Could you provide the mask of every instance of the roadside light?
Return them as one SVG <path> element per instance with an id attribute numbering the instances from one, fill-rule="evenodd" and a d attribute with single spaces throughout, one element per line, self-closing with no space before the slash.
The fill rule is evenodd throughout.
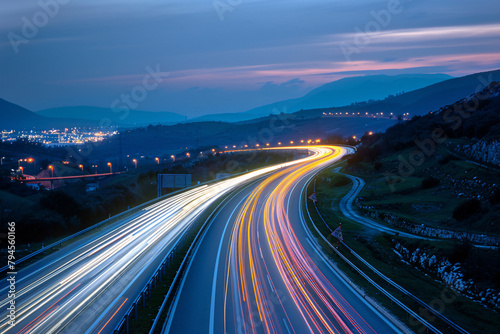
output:
<path id="1" fill-rule="evenodd" d="M 372 135 L 373 135 L 373 132 L 371 131 L 367 134 Z"/>
<path id="2" fill-rule="evenodd" d="M 159 158 L 157 157 L 155 157 L 155 161 L 156 161 L 158 165 L 159 163 Z"/>
<path id="3" fill-rule="evenodd" d="M 107 166 L 111 167 L 110 168 L 110 173 L 112 173 L 112 164 L 113 163 L 109 162 L 108 161 Z"/>
<path id="4" fill-rule="evenodd" d="M 294 141 L 290 141 L 290 144 L 294 144 Z"/>
<path id="5" fill-rule="evenodd" d="M 53 178 L 53 167 L 54 166 L 50 165 L 48 167 L 51 171 L 51 175 Z"/>
<path id="6" fill-rule="evenodd" d="M 175 162 L 175 155 L 171 155 L 171 159 Z"/>
<path id="7" fill-rule="evenodd" d="M 355 139 L 358 137 L 354 136 L 351 138 Z"/>
<path id="8" fill-rule="evenodd" d="M 79 167 L 83 172 L 83 165 L 81 164 L 80 163 Z"/>
<path id="9" fill-rule="evenodd" d="M 21 170 L 22 174 L 23 176 L 24 174 L 24 169 L 21 165 L 19 168 Z"/>
<path id="10" fill-rule="evenodd" d="M 137 168 L 137 161 L 138 160 L 134 159 L 132 160 L 135 165 L 135 168 Z"/>
<path id="11" fill-rule="evenodd" d="M 270 146 L 270 144 L 268 143 L 266 143 L 266 146 Z"/>

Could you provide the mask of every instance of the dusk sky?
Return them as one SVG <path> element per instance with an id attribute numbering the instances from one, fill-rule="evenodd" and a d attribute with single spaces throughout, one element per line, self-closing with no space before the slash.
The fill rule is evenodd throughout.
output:
<path id="1" fill-rule="evenodd" d="M 319 85 L 345 77 L 381 73 L 444 73 L 455 76 L 500 68 L 500 6 L 498 0 L 412 0 L 391 1 L 367 0 L 350 1 L 328 0 L 155 0 L 146 1 L 118 0 L 99 1 L 91 0 L 2 0 L 0 27 L 0 97 L 34 111 L 51 107 L 81 105 L 107 107 L 122 94 L 129 94 L 137 85 L 142 86 L 148 71 L 160 69 L 159 81 L 147 80 L 147 96 L 136 105 L 138 110 L 173 111 L 192 117 L 215 112 L 239 112 L 271 102 L 301 96 Z"/>

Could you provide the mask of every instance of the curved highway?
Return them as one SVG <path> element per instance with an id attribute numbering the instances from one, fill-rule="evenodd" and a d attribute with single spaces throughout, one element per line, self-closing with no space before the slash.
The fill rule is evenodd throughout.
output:
<path id="1" fill-rule="evenodd" d="M 341 158 L 349 149 L 337 147 L 316 148 L 317 153 L 314 158 L 285 168 L 270 175 L 261 181 L 240 189 L 216 215 L 197 246 L 163 328 L 163 333 L 392 333 L 399 332 L 397 328 L 369 304 L 342 279 L 326 260 L 307 230 L 299 203 L 305 186 L 310 178 L 321 169 Z"/>
<path id="2" fill-rule="evenodd" d="M 8 299 L 9 283 L 4 279 L 0 285 L 0 333 L 111 333 L 149 280 L 163 259 L 172 249 L 175 243 L 197 217 L 219 198 L 267 174 L 298 164 L 316 159 L 317 153 L 307 158 L 261 169 L 229 179 L 208 184 L 190 189 L 152 205 L 129 217 L 66 247 L 19 271 L 15 276 L 15 325 L 8 324 L 8 307 L 12 299 Z"/>

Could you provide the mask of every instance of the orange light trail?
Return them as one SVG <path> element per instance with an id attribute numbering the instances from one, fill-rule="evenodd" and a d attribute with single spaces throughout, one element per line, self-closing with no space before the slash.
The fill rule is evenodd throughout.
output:
<path id="1" fill-rule="evenodd" d="M 342 296 L 321 272 L 302 246 L 293 229 L 287 213 L 287 198 L 298 181 L 338 159 L 344 152 L 342 148 L 318 146 L 312 148 L 317 152 L 314 157 L 270 175 L 257 186 L 244 202 L 236 218 L 230 238 L 229 255 L 226 259 L 224 313 L 228 310 L 226 305 L 228 292 L 232 290 L 233 302 L 233 310 L 235 318 L 241 319 L 243 332 L 255 333 L 263 330 L 267 333 L 279 332 L 282 327 L 284 319 L 292 319 L 289 309 L 285 309 L 280 296 L 274 306 L 270 301 L 276 288 L 273 280 L 286 288 L 286 296 L 292 300 L 295 309 L 310 332 L 344 333 L 376 333 Z M 272 261 L 262 256 L 262 247 L 270 251 Z M 278 306 L 285 318 L 280 320 L 274 311 Z M 265 231 L 265 238 L 259 239 L 259 227 Z"/>

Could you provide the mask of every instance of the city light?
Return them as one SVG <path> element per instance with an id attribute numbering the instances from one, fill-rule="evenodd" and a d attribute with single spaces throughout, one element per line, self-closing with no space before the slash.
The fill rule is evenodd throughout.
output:
<path id="1" fill-rule="evenodd" d="M 20 175 L 24 175 L 24 169 L 21 165 L 19 168 L 20 169 L 22 174 Z"/>
<path id="2" fill-rule="evenodd" d="M 294 144 L 294 141 L 290 141 L 290 144 Z"/>
<path id="3" fill-rule="evenodd" d="M 110 168 L 110 173 L 112 173 L 112 164 L 113 163 L 109 162 L 108 161 L 107 166 L 111 167 Z"/>
<path id="4" fill-rule="evenodd" d="M 53 177 L 53 171 L 54 169 L 52 165 L 50 165 L 49 164 L 48 169 L 51 170 L 51 177 Z"/>
<path id="5" fill-rule="evenodd" d="M 367 134 L 372 135 L 373 135 L 373 132 L 371 131 Z"/>
<path id="6" fill-rule="evenodd" d="M 81 163 L 78 167 L 82 170 L 80 171 L 83 171 L 83 166 Z"/>
<path id="7" fill-rule="evenodd" d="M 137 168 L 137 161 L 138 160 L 134 159 L 131 161 L 134 163 L 136 170 Z"/>
<path id="8" fill-rule="evenodd" d="M 175 155 L 171 155 L 171 159 L 172 159 L 174 163 L 175 161 Z"/>
<path id="9" fill-rule="evenodd" d="M 155 157 L 155 160 L 159 166 L 159 158 L 157 157 Z"/>

